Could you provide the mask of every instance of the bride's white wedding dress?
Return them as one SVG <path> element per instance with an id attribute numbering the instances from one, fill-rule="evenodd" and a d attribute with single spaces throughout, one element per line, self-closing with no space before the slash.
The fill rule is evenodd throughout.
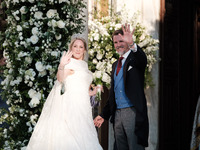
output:
<path id="1" fill-rule="evenodd" d="M 99 143 L 96 130 L 93 121 L 92 113 L 92 109 L 90 103 L 89 91 L 89 87 L 92 81 L 92 73 L 88 70 L 88 66 L 86 62 L 81 60 L 77 60 L 72 58 L 69 64 L 64 67 L 66 68 L 73 69 L 74 73 L 68 76 L 64 81 L 64 92 L 61 96 L 61 90 L 62 84 L 57 80 L 47 99 L 44 105 L 42 112 L 38 121 L 34 129 L 34 131 L 31 137 L 28 145 L 26 150 L 103 150 Z"/>

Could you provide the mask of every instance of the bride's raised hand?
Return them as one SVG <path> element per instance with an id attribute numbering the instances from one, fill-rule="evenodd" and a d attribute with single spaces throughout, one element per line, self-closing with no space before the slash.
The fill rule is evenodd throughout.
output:
<path id="1" fill-rule="evenodd" d="M 63 67 L 69 63 L 70 61 L 71 56 L 72 58 L 73 52 L 68 50 L 67 53 L 65 50 L 61 58 L 60 62 L 60 66 Z"/>

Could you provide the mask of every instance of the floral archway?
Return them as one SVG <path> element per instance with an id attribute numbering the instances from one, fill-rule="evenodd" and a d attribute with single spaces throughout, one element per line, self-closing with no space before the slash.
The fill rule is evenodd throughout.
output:
<path id="1" fill-rule="evenodd" d="M 84 29 L 84 10 L 86 6 L 85 2 L 81 0 L 76 0 L 72 1 L 66 0 L 4 0 L 2 6 L 6 8 L 7 20 L 8 25 L 6 31 L 0 33 L 0 44 L 4 50 L 4 56 L 7 60 L 7 64 L 4 70 L 4 76 L 5 78 L 2 82 L 3 91 L 1 94 L 2 98 L 5 99 L 9 107 L 7 111 L 1 110 L 0 126 L 0 149 L 21 149 L 26 146 L 33 129 L 39 116 L 44 102 L 55 81 L 55 76 L 61 55 L 61 51 L 68 49 L 68 44 L 71 39 L 71 36 L 76 33 L 81 33 Z"/>

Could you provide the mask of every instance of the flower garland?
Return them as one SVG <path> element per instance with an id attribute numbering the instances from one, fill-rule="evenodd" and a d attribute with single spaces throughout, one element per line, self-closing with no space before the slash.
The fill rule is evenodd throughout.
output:
<path id="1" fill-rule="evenodd" d="M 3 5 L 6 9 L 8 27 L 5 32 L 0 32 L 1 36 L 0 43 L 4 49 L 4 55 L 7 60 L 7 64 L 4 70 L 4 74 L 5 78 L 2 82 L 2 97 L 7 100 L 8 107 L 8 111 L 0 110 L 1 117 L 0 120 L 0 149 L 20 149 L 26 146 L 42 108 L 44 102 L 48 95 L 48 94 L 54 83 L 61 53 L 61 51 L 68 49 L 68 44 L 71 40 L 71 36 L 76 33 L 80 33 L 84 28 L 83 24 L 85 21 L 84 9 L 86 8 L 86 4 L 81 0 L 72 0 L 74 1 L 66 0 L 4 0 Z"/>
<path id="2" fill-rule="evenodd" d="M 126 20 L 124 21 L 124 18 L 128 18 L 127 15 L 120 15 L 112 17 L 108 16 L 107 17 L 103 17 L 100 19 L 89 20 L 89 55 L 89 69 L 93 72 L 94 80 L 94 84 L 98 85 L 98 84 L 106 86 L 108 88 L 110 87 L 112 64 L 118 59 L 119 55 L 117 54 L 113 44 L 112 38 L 112 34 L 115 30 L 120 29 L 122 24 L 125 24 L 122 22 L 127 22 L 131 24 L 130 25 L 134 27 L 135 31 L 133 37 L 134 40 L 136 44 L 140 46 L 146 54 L 148 63 L 147 66 L 145 73 L 145 87 L 148 87 L 153 85 L 152 79 L 151 72 L 153 66 L 158 60 L 157 54 L 156 54 L 159 48 L 158 46 L 159 42 L 158 40 L 154 39 L 149 35 L 146 32 L 144 27 L 137 21 L 139 13 L 135 13 L 131 19 L 130 20 Z"/>

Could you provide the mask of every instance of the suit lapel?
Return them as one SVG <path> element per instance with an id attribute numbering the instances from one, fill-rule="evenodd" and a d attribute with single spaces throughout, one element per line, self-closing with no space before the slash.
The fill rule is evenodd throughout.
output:
<path id="1" fill-rule="evenodd" d="M 133 52 L 131 51 L 126 60 L 124 64 L 123 73 L 124 83 L 127 83 L 125 82 L 126 78 L 125 79 L 127 71 L 127 66 L 130 60 L 131 61 L 132 60 L 132 56 Z"/>

